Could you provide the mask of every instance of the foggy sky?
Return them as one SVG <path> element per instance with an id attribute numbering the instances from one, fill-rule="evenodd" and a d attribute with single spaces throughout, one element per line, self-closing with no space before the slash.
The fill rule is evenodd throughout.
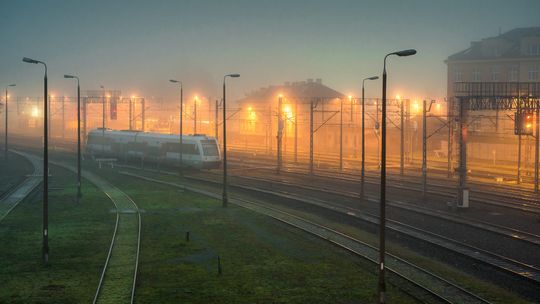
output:
<path id="1" fill-rule="evenodd" d="M 124 95 L 155 96 L 168 100 L 176 96 L 175 88 L 167 80 L 173 77 L 184 82 L 185 95 L 220 96 L 222 76 L 227 73 L 240 73 L 242 78 L 231 80 L 229 90 L 231 98 L 242 97 L 247 91 L 271 84 L 321 77 L 325 84 L 346 94 L 360 95 L 361 78 L 382 74 L 382 58 L 387 52 L 416 47 L 418 55 L 407 58 L 390 58 L 388 67 L 390 96 L 398 93 L 406 97 L 445 97 L 446 66 L 443 61 L 451 54 L 468 47 L 471 41 L 493 36 L 517 27 L 539 26 L 540 0 L 445 1 L 429 0 L 389 1 L 254 0 L 134 1 L 95 0 L 77 1 L 2 0 L 0 12 L 0 85 L 3 89 L 7 83 L 18 83 L 12 95 L 25 96 L 42 96 L 42 67 L 20 62 L 23 56 L 46 61 L 49 67 L 49 92 L 58 95 L 75 96 L 74 82 L 62 79 L 64 72 L 80 76 L 82 90 L 99 88 L 102 83 L 107 89 L 120 89 Z M 366 91 L 370 97 L 380 97 L 380 82 L 370 84 Z"/>

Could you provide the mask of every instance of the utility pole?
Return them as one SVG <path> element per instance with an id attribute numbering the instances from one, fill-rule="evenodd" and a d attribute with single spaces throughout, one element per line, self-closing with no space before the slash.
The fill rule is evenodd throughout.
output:
<path id="1" fill-rule="evenodd" d="M 104 154 L 105 136 L 105 96 L 105 91 L 104 86 L 101 86 L 102 90 L 102 146 L 102 154 Z"/>
<path id="2" fill-rule="evenodd" d="M 8 92 L 8 87 L 12 87 L 16 86 L 15 84 L 11 84 L 7 86 L 5 92 L 5 148 L 4 146 L 5 152 L 4 150 L 5 154 L 4 156 L 6 163 L 8 160 L 8 122 L 9 118 L 8 113 L 8 97 L 9 99 Z"/>
<path id="3" fill-rule="evenodd" d="M 521 130 L 518 135 L 518 151 L 517 170 L 517 184 L 520 184 L 521 182 L 521 158 L 522 150 L 522 139 Z M 518 116 L 521 116 L 521 96 L 518 100 L 518 108 L 517 113 L 518 111 Z"/>
<path id="4" fill-rule="evenodd" d="M 194 112 L 193 116 L 194 118 L 194 134 L 197 134 L 197 102 L 198 100 L 197 95 L 194 100 Z"/>
<path id="5" fill-rule="evenodd" d="M 314 123 L 314 118 L 313 114 L 314 108 L 313 99 L 311 99 L 310 102 L 310 150 L 309 154 L 310 160 L 309 169 L 310 175 L 313 175 L 313 151 L 314 133 L 313 127 Z"/>
<path id="6" fill-rule="evenodd" d="M 142 120 L 141 125 L 142 123 L 141 128 L 141 129 L 144 133 L 145 129 L 145 113 L 146 109 L 145 104 L 145 98 L 142 98 L 141 102 L 142 104 L 142 113 L 141 118 Z"/>
<path id="7" fill-rule="evenodd" d="M 269 136 L 268 140 L 270 148 L 270 154 L 271 156 L 273 152 L 272 149 L 273 145 L 272 132 L 272 108 L 270 104 L 268 111 L 268 116 L 269 132 Z"/>
<path id="8" fill-rule="evenodd" d="M 362 94 L 361 107 L 362 111 L 361 122 L 361 144 L 362 148 L 361 161 L 361 190 L 360 197 L 363 201 L 364 195 L 365 173 L 365 81 L 368 80 L 376 80 L 380 77 L 376 76 L 374 76 L 363 79 L 362 84 Z"/>
<path id="9" fill-rule="evenodd" d="M 423 123 L 422 149 L 422 186 L 423 184 L 422 197 L 424 201 L 426 197 L 427 179 L 427 113 L 430 112 L 431 107 L 433 103 L 433 101 L 430 102 L 429 108 L 427 108 L 426 102 L 425 98 L 423 101 Z"/>
<path id="10" fill-rule="evenodd" d="M 80 97 L 80 81 L 77 76 L 69 75 L 64 75 L 64 78 L 71 79 L 77 79 L 77 203 L 82 196 L 81 185 L 81 115 L 80 110 L 81 112 Z"/>
<path id="11" fill-rule="evenodd" d="M 44 264 L 48 264 L 49 258 L 48 224 L 48 179 L 49 175 L 48 158 L 48 98 L 48 87 L 47 70 L 47 66 L 45 62 L 32 59 L 24 57 L 22 62 L 37 64 L 43 64 L 44 68 L 44 101 L 43 105 L 44 113 L 44 123 L 43 134 L 44 138 L 43 153 L 43 206 L 42 210 L 43 214 L 42 247 L 42 256 Z"/>
<path id="12" fill-rule="evenodd" d="M 64 140 L 65 136 L 65 96 L 62 96 L 62 128 L 62 137 Z"/>
<path id="13" fill-rule="evenodd" d="M 283 129 L 282 108 L 282 95 L 279 95 L 278 102 L 278 117 L 277 122 L 278 120 L 277 141 L 277 174 L 280 174 L 280 172 L 282 165 L 282 135 Z"/>
<path id="14" fill-rule="evenodd" d="M 400 175 L 403 176 L 404 170 L 404 142 L 405 135 L 404 118 L 404 100 L 399 100 L 400 102 Z"/>
<path id="15" fill-rule="evenodd" d="M 535 134 L 536 132 L 535 139 L 535 166 L 534 187 L 534 192 L 537 193 L 539 192 L 539 166 L 540 150 L 539 152 L 540 144 L 539 145 L 540 138 L 539 140 L 540 132 L 540 100 L 537 99 L 536 104 L 536 124 L 535 128 L 536 128 Z"/>
<path id="16" fill-rule="evenodd" d="M 339 160 L 339 170 L 342 171 L 343 167 L 343 100 L 344 99 L 340 98 L 340 141 Z"/>
<path id="17" fill-rule="evenodd" d="M 298 102 L 296 99 L 295 104 L 295 110 L 294 133 L 295 131 L 294 140 L 294 159 L 295 165 L 297 162 L 297 148 L 298 140 L 297 142 L 298 136 L 298 127 L 297 129 L 298 123 Z"/>
<path id="18" fill-rule="evenodd" d="M 452 170 L 452 158 L 453 148 L 452 150 L 453 142 L 453 126 L 454 122 L 453 109 L 453 100 L 452 98 L 447 100 L 447 120 L 448 126 L 447 149 L 447 178 L 451 178 L 453 173 Z"/>
<path id="19" fill-rule="evenodd" d="M 84 145 L 86 145 L 87 133 L 87 98 L 85 98 L 83 102 L 83 141 Z"/>
<path id="20" fill-rule="evenodd" d="M 133 118 L 132 120 L 133 114 L 133 97 L 131 97 L 129 101 L 129 130 L 131 131 L 133 128 L 133 122 L 132 124 Z"/>
<path id="21" fill-rule="evenodd" d="M 469 193 L 467 187 L 467 121 L 467 102 L 463 100 L 458 100 L 459 106 L 459 126 L 460 130 L 459 143 L 459 185 L 458 202 L 459 206 L 464 208 L 468 207 L 468 199 Z"/>
<path id="22" fill-rule="evenodd" d="M 218 139 L 218 118 L 219 104 L 217 98 L 215 101 L 215 114 L 214 123 L 215 127 L 214 134 L 217 141 Z"/>

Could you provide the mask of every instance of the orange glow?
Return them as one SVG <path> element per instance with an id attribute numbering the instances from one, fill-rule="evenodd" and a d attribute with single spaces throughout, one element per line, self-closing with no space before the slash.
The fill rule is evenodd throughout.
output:
<path id="1" fill-rule="evenodd" d="M 284 109 L 285 116 L 287 120 L 291 120 L 293 116 L 292 110 L 290 106 L 291 105 L 285 105 L 283 111 Z"/>
<path id="2" fill-rule="evenodd" d="M 413 111 L 414 113 L 418 113 L 420 109 L 419 110 L 419 105 L 417 101 L 415 100 L 413 103 Z"/>
<path id="3" fill-rule="evenodd" d="M 398 93 L 398 96 L 397 94 L 395 98 L 398 100 L 402 99 L 401 98 L 401 97 Z"/>
<path id="4" fill-rule="evenodd" d="M 251 121 L 255 121 L 257 117 L 256 118 L 256 113 L 254 111 L 250 111 L 249 114 L 249 120 Z"/>
<path id="5" fill-rule="evenodd" d="M 530 123 L 528 124 L 526 124 L 526 128 L 532 128 L 532 124 Z"/>
<path id="6" fill-rule="evenodd" d="M 281 94 L 278 95 L 279 98 L 283 98 L 283 95 Z"/>
<path id="7" fill-rule="evenodd" d="M 436 104 L 436 109 L 439 113 L 441 109 L 441 104 Z"/>
<path id="8" fill-rule="evenodd" d="M 37 107 L 33 107 L 31 113 L 31 117 L 36 118 L 39 116 L 39 111 Z"/>

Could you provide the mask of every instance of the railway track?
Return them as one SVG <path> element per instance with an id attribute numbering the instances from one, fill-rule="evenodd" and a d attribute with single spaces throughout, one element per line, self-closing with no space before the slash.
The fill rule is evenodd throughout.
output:
<path id="1" fill-rule="evenodd" d="M 540 215 L 540 204 L 538 196 L 533 193 L 522 193 L 520 188 L 517 190 L 506 187 L 499 189 L 495 186 L 491 189 L 481 189 L 486 187 L 478 184 L 471 184 L 474 186 L 471 190 L 471 202 L 511 209 L 534 214 Z M 308 170 L 304 168 L 295 166 L 283 167 L 281 171 L 285 173 L 305 176 L 314 176 L 359 183 L 361 177 L 357 174 L 341 172 L 321 171 L 317 171 L 314 175 L 310 175 Z M 421 180 L 415 180 L 414 177 L 408 176 L 401 178 L 394 176 L 387 176 L 387 187 L 402 190 L 423 192 Z M 448 185 L 448 182 L 444 183 L 434 183 L 432 176 L 428 184 L 426 194 L 439 195 L 446 197 L 449 201 L 455 199 L 457 190 L 455 185 Z M 275 171 L 275 168 L 264 162 L 246 166 L 245 169 L 254 168 L 258 170 Z M 370 175 L 365 178 L 366 184 L 378 185 L 379 181 L 376 175 Z"/>
<path id="2" fill-rule="evenodd" d="M 116 215 L 116 220 L 113 234 L 105 262 L 96 291 L 94 296 L 93 303 L 133 303 L 135 298 L 135 289 L 137 281 L 137 276 L 139 264 L 139 258 L 141 239 L 141 229 L 142 221 L 138 206 L 127 194 L 103 179 L 89 172 L 83 171 L 83 177 L 92 183 L 107 195 L 113 204 Z M 40 164 L 41 160 L 35 155 L 20 152 L 16 152 L 31 161 L 36 169 L 41 168 Z M 64 168 L 77 173 L 76 167 L 60 162 L 50 161 L 50 163 Z M 32 176 L 38 183 L 42 180 L 37 173 Z"/>
<path id="3" fill-rule="evenodd" d="M 116 217 L 115 227 L 104 266 L 100 278 L 93 301 L 93 303 L 133 303 L 135 298 L 135 290 L 137 278 L 140 248 L 141 232 L 141 217 L 138 206 L 129 196 L 119 189 L 101 178 L 89 172 L 83 171 L 83 177 L 95 185 L 109 197 L 113 204 Z M 65 168 L 73 172 L 77 172 L 76 168 L 70 165 L 64 163 L 53 161 L 49 163 Z M 19 153 L 33 162 L 39 161 L 39 158 L 33 155 L 24 153 Z"/>
<path id="4" fill-rule="evenodd" d="M 479 220 L 464 218 L 451 213 L 436 211 L 432 209 L 400 201 L 387 199 L 387 205 L 392 207 L 414 212 L 443 220 L 452 222 L 497 234 L 511 239 L 518 240 L 536 246 L 540 246 L 540 235 L 527 232 Z M 290 181 L 277 180 L 269 176 L 262 178 L 249 176 L 231 175 L 231 177 L 253 181 L 261 183 L 268 183 L 304 189 L 309 191 L 329 193 L 334 195 L 351 199 L 358 199 L 361 193 L 340 189 L 339 190 L 321 185 L 313 186 Z M 379 204 L 379 200 L 373 196 L 366 195 L 366 199 L 370 202 Z M 362 212 L 355 208 L 351 208 L 359 212 Z"/>
<path id="5" fill-rule="evenodd" d="M 431 245 L 439 247 L 451 252 L 455 253 L 501 271 L 536 286 L 540 286 L 540 269 L 530 265 L 525 264 L 495 253 L 472 246 L 428 231 L 424 229 L 420 229 L 404 223 L 395 220 L 387 219 L 387 229 L 406 236 L 423 241 Z M 374 225 L 378 225 L 379 219 L 377 215 L 342 206 L 339 206 L 330 202 L 316 199 L 312 197 L 308 198 L 282 191 L 261 189 L 256 187 L 237 184 L 230 184 L 230 186 L 254 192 L 269 194 L 299 202 L 308 205 L 312 205 L 349 216 Z M 203 182 L 210 183 L 221 184 L 220 181 L 205 178 L 184 176 L 186 178 Z"/>
<path id="6" fill-rule="evenodd" d="M 284 223 L 297 228 L 346 250 L 373 263 L 374 265 L 378 265 L 378 249 L 355 238 L 318 223 L 308 220 L 297 215 L 292 214 L 276 207 L 271 207 L 264 203 L 232 197 L 229 202 L 256 212 L 263 214 Z M 462 287 L 431 272 L 394 255 L 387 253 L 387 270 L 397 276 L 405 280 L 426 294 L 430 298 L 439 303 L 490 303 L 489 301 L 467 290 Z M 221 200 L 221 195 L 216 192 L 200 189 L 195 186 L 181 185 L 126 172 L 120 172 L 120 174 L 149 181 L 183 189 L 195 192 Z"/>
<path id="7" fill-rule="evenodd" d="M 0 198 L 0 222 L 22 201 L 29 195 L 41 184 L 43 171 L 42 163 L 35 159 L 31 158 L 27 159 L 30 161 L 34 169 L 33 173 L 20 181 L 11 186 L 8 190 L 3 193 Z"/>
<path id="8" fill-rule="evenodd" d="M 141 232 L 141 216 L 137 204 L 125 193 L 116 187 L 91 173 L 85 172 L 84 177 L 94 184 L 108 196 L 114 204 L 116 216 L 116 222 L 108 253 L 94 298 L 93 303 L 133 303 L 135 298 L 135 294 L 139 261 Z"/>

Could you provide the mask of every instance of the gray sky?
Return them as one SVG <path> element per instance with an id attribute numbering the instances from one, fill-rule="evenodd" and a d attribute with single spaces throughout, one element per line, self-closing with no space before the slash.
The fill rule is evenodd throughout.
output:
<path id="1" fill-rule="evenodd" d="M 226 73 L 241 72 L 242 77 L 231 81 L 229 91 L 232 97 L 241 97 L 246 92 L 266 85 L 311 78 L 322 78 L 324 83 L 346 94 L 359 94 L 361 78 L 382 73 L 382 58 L 388 52 L 408 48 L 417 48 L 418 55 L 407 58 L 392 58 L 388 64 L 390 94 L 400 93 L 404 97 L 441 97 L 445 95 L 446 68 L 443 61 L 449 55 L 468 47 L 471 40 L 477 40 L 519 27 L 540 26 L 540 0 L 451 0 L 446 1 L 430 0 L 389 1 L 365 0 L 304 1 L 296 0 L 197 0 L 171 1 L 34 0 L 2 1 L 0 11 L 0 87 L 16 81 L 15 96 L 42 96 L 42 68 L 22 63 L 21 58 L 25 56 L 46 61 L 49 67 L 50 92 L 57 95 L 75 95 L 73 83 L 62 78 L 64 73 L 73 73 L 80 76 L 82 89 L 96 89 L 101 84 L 110 89 L 119 89 L 126 95 L 160 96 L 167 100 L 175 96 L 175 89 L 167 80 L 174 77 L 184 82 L 186 95 L 220 96 L 222 76 Z M 380 82 L 370 84 L 366 94 L 373 97 L 380 96 Z"/>

